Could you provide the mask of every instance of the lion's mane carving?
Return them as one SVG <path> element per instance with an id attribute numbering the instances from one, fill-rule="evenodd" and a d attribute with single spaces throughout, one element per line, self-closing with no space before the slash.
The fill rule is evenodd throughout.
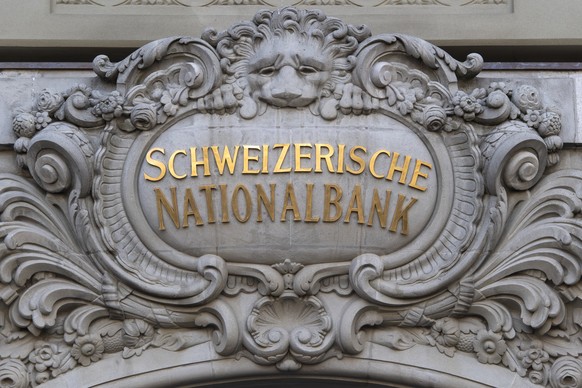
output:
<path id="1" fill-rule="evenodd" d="M 285 8 L 280 10 L 259 12 L 252 21 L 239 24 L 226 31 L 220 33 L 212 29 L 205 31 L 203 38 L 215 47 L 223 59 L 221 64 L 226 75 L 225 83 L 232 84 L 236 90 L 241 90 L 244 95 L 241 108 L 241 115 L 249 117 L 256 115 L 259 108 L 266 107 L 265 103 L 278 107 L 305 107 L 318 102 L 320 98 L 330 96 L 337 85 L 351 81 L 351 70 L 354 65 L 353 53 L 361 41 L 370 36 L 370 30 L 365 26 L 355 27 L 333 17 L 328 17 L 320 11 Z"/>

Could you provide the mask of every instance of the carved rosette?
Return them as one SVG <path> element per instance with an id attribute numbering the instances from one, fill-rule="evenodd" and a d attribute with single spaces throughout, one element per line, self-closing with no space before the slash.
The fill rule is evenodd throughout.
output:
<path id="1" fill-rule="evenodd" d="M 0 181 L 0 359 L 0 379 L 19 387 L 40 384 L 73 369 L 99 363 L 107 353 L 133 358 L 153 347 L 176 351 L 210 342 L 219 358 L 239 354 L 257 363 L 292 372 L 346 353 L 357 357 L 371 342 L 400 352 L 415 346 L 435 347 L 445 358 L 464 351 L 483 364 L 501 364 L 535 384 L 559 387 L 580 380 L 580 351 L 573 345 L 580 336 L 577 309 L 582 271 L 581 174 L 571 171 L 545 172 L 559 162 L 561 120 L 559 113 L 545 107 L 542 91 L 531 86 L 509 82 L 482 83 L 469 80 L 480 72 L 483 59 L 474 53 L 461 63 L 424 40 L 395 33 L 371 37 L 367 27 L 355 27 L 317 11 L 286 8 L 258 13 L 252 21 L 240 23 L 223 32 L 206 31 L 202 38 L 178 37 L 151 42 L 117 64 L 100 55 L 94 62 L 95 72 L 110 84 L 97 91 L 81 84 L 61 93 L 40 92 L 31 111 L 14 114 L 13 128 L 18 138 L 14 146 L 18 161 L 31 177 L 3 174 Z M 274 119 L 300 123 L 294 128 L 277 128 L 283 139 L 305 133 L 351 140 L 356 121 L 378 143 L 402 136 L 431 161 L 417 164 L 415 182 L 391 182 L 433 194 L 424 225 L 409 234 L 404 199 L 400 199 L 390 232 L 379 247 L 365 244 L 347 253 L 318 242 L 335 233 L 318 233 L 319 221 L 313 214 L 298 244 L 285 246 L 284 241 L 261 241 L 259 231 L 249 246 L 213 243 L 236 235 L 248 220 L 238 205 L 245 192 L 230 204 L 239 223 L 223 218 L 212 227 L 233 231 L 200 240 L 201 227 L 180 241 L 164 238 L 139 205 L 143 165 L 158 142 L 198 141 L 206 138 L 238 144 L 265 130 Z M 354 234 L 364 235 L 373 222 L 366 220 L 354 227 Z M 346 223 L 359 211 L 357 190 Z M 294 213 L 296 197 L 288 193 L 287 209 Z M 189 225 L 175 216 L 176 233 Z M 189 198 L 184 197 L 194 220 L 198 217 Z M 178 199 L 165 203 L 165 210 L 178 208 Z M 297 175 L 293 178 L 313 189 L 313 183 Z M 186 178 L 172 170 L 177 182 Z M 302 218 L 295 216 L 289 230 Z M 425 188 L 416 180 L 427 179 Z"/>

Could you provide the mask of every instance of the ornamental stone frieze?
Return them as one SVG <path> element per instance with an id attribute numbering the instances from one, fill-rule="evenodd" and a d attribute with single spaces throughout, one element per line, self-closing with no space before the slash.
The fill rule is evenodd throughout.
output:
<path id="1" fill-rule="evenodd" d="M 200 37 L 172 37 L 151 42 L 116 64 L 103 55 L 94 60 L 95 79 L 89 85 L 71 84 L 63 90 L 34 90 L 29 104 L 12 108 L 13 154 L 20 171 L 0 175 L 0 386 L 145 386 L 148 375 L 166 373 L 172 384 L 186 385 L 241 378 L 347 377 L 381 384 L 459 386 L 581 386 L 582 378 L 580 300 L 582 296 L 582 171 L 560 166 L 564 132 L 573 131 L 570 104 L 559 104 L 566 89 L 510 78 L 479 77 L 484 61 L 477 53 L 460 62 L 427 41 L 403 34 L 372 35 L 367 27 L 352 25 L 318 11 L 288 8 L 262 12 L 225 30 L 208 29 Z M 197 371 L 199 365 L 213 365 L 213 373 Z"/>
<path id="2" fill-rule="evenodd" d="M 241 20 L 250 20 L 256 12 L 266 8 L 274 9 L 285 6 L 316 7 L 351 24 L 366 23 L 376 34 L 397 32 L 417 36 L 447 47 L 461 46 L 478 48 L 483 54 L 487 54 L 487 47 L 506 47 L 508 53 L 516 47 L 536 46 L 548 61 L 576 61 L 575 51 L 582 43 L 582 30 L 579 26 L 579 16 L 582 11 L 582 3 L 577 0 L 550 1 L 546 0 L 272 0 L 3 0 L 1 17 L 0 52 L 4 61 L 37 61 L 30 48 L 46 48 L 61 47 L 60 51 L 47 50 L 53 61 L 59 61 L 58 53 L 68 60 L 90 50 L 97 53 L 108 48 L 126 48 L 127 52 L 150 41 L 170 36 L 192 35 L 199 36 L 200 32 L 211 25 L 218 30 L 224 30 Z M 572 59 L 550 57 L 548 53 L 559 53 L 561 49 L 574 52 Z M 492 55 L 486 55 L 488 61 L 498 61 Z M 70 50 L 63 47 L 77 47 L 85 50 Z M 552 15 L 541 20 L 540 15 Z"/>

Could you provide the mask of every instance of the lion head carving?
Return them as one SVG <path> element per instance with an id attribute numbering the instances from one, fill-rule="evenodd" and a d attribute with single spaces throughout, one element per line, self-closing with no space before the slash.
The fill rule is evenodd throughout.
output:
<path id="1" fill-rule="evenodd" d="M 337 84 L 344 84 L 350 81 L 354 60 L 352 55 L 362 40 L 370 36 L 370 32 L 366 26 L 355 27 L 315 10 L 302 10 L 289 7 L 280 10 L 259 12 L 251 22 L 241 23 L 226 31 L 218 33 L 214 30 L 207 30 L 202 37 L 215 47 L 221 58 L 221 63 L 226 76 L 225 82 L 244 92 L 241 104 L 241 115 L 248 117 L 256 115 L 258 108 L 268 105 L 279 107 L 304 107 L 317 104 L 320 98 L 330 96 Z"/>

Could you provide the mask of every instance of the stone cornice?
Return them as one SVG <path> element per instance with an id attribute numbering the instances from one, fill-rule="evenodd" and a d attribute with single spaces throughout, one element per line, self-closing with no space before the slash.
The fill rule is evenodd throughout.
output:
<path id="1" fill-rule="evenodd" d="M 138 47 L 149 41 L 190 31 L 195 36 L 210 22 L 217 28 L 222 29 L 245 18 L 249 18 L 260 9 L 297 4 L 292 2 L 253 0 L 236 5 L 231 1 L 202 1 L 198 0 L 129 2 L 120 0 L 82 1 L 47 0 L 5 0 L 0 21 L 2 28 L 0 46 L 65 47 Z M 577 19 L 581 6 L 577 0 L 563 0 L 559 2 L 550 2 L 543 0 L 508 0 L 472 1 L 468 0 L 414 1 L 410 0 L 396 1 L 344 0 L 336 2 L 322 1 L 310 1 L 300 4 L 305 7 L 319 7 L 327 13 L 353 23 L 365 21 L 377 34 L 395 32 L 405 33 L 423 38 L 442 46 L 514 46 L 519 45 L 564 46 L 581 46 L 582 32 Z M 543 23 L 531 22 L 543 19 Z"/>

